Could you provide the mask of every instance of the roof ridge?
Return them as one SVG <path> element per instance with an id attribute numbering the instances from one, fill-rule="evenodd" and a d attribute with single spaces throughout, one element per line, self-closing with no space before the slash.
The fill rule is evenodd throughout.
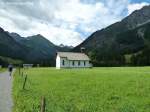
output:
<path id="1" fill-rule="evenodd" d="M 57 52 L 57 54 L 61 57 L 65 57 L 69 60 L 90 60 L 90 58 L 88 57 L 89 56 L 84 53 L 74 52 Z"/>
<path id="2" fill-rule="evenodd" d="M 84 54 L 86 53 L 78 52 L 56 52 L 59 53 L 75 53 L 80 54 Z"/>

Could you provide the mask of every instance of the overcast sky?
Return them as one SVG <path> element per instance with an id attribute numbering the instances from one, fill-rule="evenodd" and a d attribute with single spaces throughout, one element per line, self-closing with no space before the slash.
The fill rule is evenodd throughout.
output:
<path id="1" fill-rule="evenodd" d="M 68 45 L 72 45 L 74 46 L 79 44 L 91 34 L 97 30 L 98 30 L 118 21 L 119 21 L 134 11 L 134 10 L 139 9 L 146 5 L 150 4 L 150 0 L 0 0 L 0 27 L 1 27 L 10 32 L 15 32 L 19 34 L 24 37 L 39 34 L 41 34 L 52 42 L 58 45 L 62 43 L 63 44 Z"/>

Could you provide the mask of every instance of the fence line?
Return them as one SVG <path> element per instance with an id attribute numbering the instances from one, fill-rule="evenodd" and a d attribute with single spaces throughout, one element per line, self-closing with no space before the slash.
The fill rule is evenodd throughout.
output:
<path id="1" fill-rule="evenodd" d="M 46 102 L 46 101 L 45 97 L 41 97 L 41 107 L 40 105 L 41 109 L 40 107 L 40 112 L 45 112 Z"/>
<path id="2" fill-rule="evenodd" d="M 27 79 L 27 75 L 26 74 L 23 85 L 23 89 L 24 91 L 25 87 Z"/>

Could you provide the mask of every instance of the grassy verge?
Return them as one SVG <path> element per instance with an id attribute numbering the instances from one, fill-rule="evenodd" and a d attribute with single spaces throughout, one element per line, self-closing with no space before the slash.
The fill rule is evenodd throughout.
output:
<path id="1" fill-rule="evenodd" d="M 0 56 L 0 60 L 4 63 L 2 64 L 6 64 L 6 65 L 11 63 L 12 64 L 22 64 L 24 62 L 22 60 L 12 59 L 12 58 Z"/>
<path id="2" fill-rule="evenodd" d="M 24 79 L 21 75 L 19 76 L 17 70 L 14 78 L 13 94 L 14 100 L 14 105 L 13 112 L 39 112 L 41 95 L 46 97 L 46 112 L 150 112 L 150 67 L 137 68 L 131 67 L 133 68 L 125 68 L 104 68 L 82 69 L 69 69 L 57 70 L 53 68 L 41 68 L 27 69 L 24 73 L 28 75 L 27 82 L 24 90 L 22 90 L 22 87 Z"/>
<path id="3" fill-rule="evenodd" d="M 7 70 L 4 68 L 0 68 L 0 73 L 4 72 L 5 71 Z"/>

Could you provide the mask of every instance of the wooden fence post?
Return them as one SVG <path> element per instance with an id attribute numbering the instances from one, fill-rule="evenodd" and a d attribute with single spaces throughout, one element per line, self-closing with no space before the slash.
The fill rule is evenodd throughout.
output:
<path id="1" fill-rule="evenodd" d="M 19 67 L 19 76 L 20 74 L 20 65 Z"/>
<path id="2" fill-rule="evenodd" d="M 45 112 L 46 102 L 46 101 L 45 97 L 42 97 L 41 100 L 41 104 L 40 108 L 41 106 L 40 110 L 41 108 L 40 112 Z"/>
<path id="3" fill-rule="evenodd" d="M 26 74 L 25 79 L 23 85 L 23 89 L 24 91 L 25 87 L 27 79 L 27 75 Z"/>
<path id="4" fill-rule="evenodd" d="M 24 74 L 22 70 L 21 76 L 23 77 Z"/>

